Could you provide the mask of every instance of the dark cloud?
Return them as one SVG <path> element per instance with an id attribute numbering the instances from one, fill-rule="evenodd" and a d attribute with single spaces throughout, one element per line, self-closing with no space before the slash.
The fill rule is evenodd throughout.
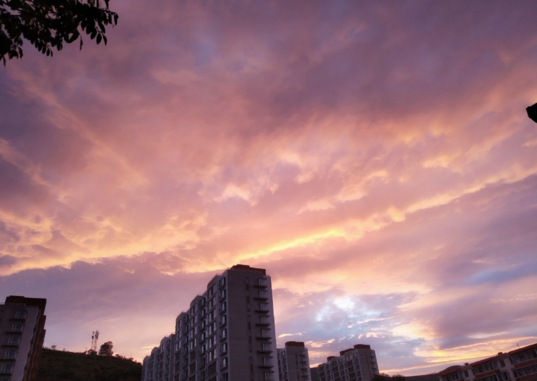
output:
<path id="1" fill-rule="evenodd" d="M 18 260 L 14 257 L 9 255 L 0 255 L 0 267 L 9 267 L 16 263 L 17 261 Z"/>

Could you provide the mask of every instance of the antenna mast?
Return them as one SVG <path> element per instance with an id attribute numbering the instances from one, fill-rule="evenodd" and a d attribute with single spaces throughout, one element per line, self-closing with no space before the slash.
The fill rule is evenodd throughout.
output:
<path id="1" fill-rule="evenodd" d="M 97 344 L 99 336 L 99 331 L 97 330 L 93 332 L 92 333 L 92 338 L 91 351 L 96 352 L 97 352 Z"/>

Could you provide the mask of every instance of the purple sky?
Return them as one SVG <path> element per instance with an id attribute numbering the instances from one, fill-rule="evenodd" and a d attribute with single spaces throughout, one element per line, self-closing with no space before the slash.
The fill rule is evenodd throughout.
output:
<path id="1" fill-rule="evenodd" d="M 0 69 L 0 299 L 10 294 L 48 298 L 46 344 L 81 352 L 90 345 L 92 330 L 100 329 L 102 342 L 112 340 L 117 353 L 141 360 L 162 337 L 173 332 L 175 318 L 214 275 L 237 263 L 266 268 L 273 278 L 278 344 L 293 340 L 306 342 L 312 365 L 357 343 L 372 344 L 382 372 L 420 375 L 537 341 L 537 126 L 526 117 L 525 108 L 537 101 L 537 2 L 344 1 L 275 1 L 111 0 L 111 8 L 119 13 L 119 26 L 108 30 L 108 46 L 97 46 L 86 38 L 82 52 L 75 43 L 48 59 L 25 43 L 25 57 Z"/>

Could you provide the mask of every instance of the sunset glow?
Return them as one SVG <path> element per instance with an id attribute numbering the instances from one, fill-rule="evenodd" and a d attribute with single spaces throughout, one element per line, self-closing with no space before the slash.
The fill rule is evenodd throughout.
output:
<path id="1" fill-rule="evenodd" d="M 243 1 L 111 0 L 111 8 L 121 15 L 117 26 L 108 31 L 108 45 L 69 46 L 49 59 L 26 46 L 23 60 L 11 60 L 0 71 L 0 299 L 12 294 L 48 299 L 45 345 L 81 352 L 90 345 L 92 330 L 99 329 L 103 341 L 113 341 L 115 352 L 141 360 L 162 337 L 173 332 L 175 318 L 214 275 L 239 262 L 266 269 L 272 278 L 278 345 L 293 340 L 306 342 L 312 366 L 341 350 L 363 342 L 375 349 L 381 373 L 425 374 L 537 341 L 537 127 L 527 116 L 524 108 L 537 102 L 537 2 L 343 1 Z"/>

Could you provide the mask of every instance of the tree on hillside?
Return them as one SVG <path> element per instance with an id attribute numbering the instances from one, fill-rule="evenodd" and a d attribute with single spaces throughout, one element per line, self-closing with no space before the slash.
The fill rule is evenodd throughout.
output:
<path id="1" fill-rule="evenodd" d="M 389 375 L 384 373 L 380 373 L 379 375 L 376 375 L 372 377 L 371 381 L 390 381 L 390 377 Z"/>
<path id="2" fill-rule="evenodd" d="M 6 64 L 6 58 L 23 58 L 23 39 L 27 40 L 42 53 L 48 56 L 53 56 L 53 49 L 61 50 L 64 43 L 72 43 L 80 38 L 80 50 L 83 43 L 81 34 L 85 33 L 92 39 L 96 39 L 97 45 L 102 41 L 107 44 L 105 25 L 117 25 L 118 14 L 109 10 L 109 0 L 0 0 L 0 60 Z"/>
<path id="3" fill-rule="evenodd" d="M 398 374 L 391 376 L 385 373 L 380 373 L 382 374 L 376 375 L 370 380 L 373 381 L 404 381 L 406 380 L 405 376 Z"/>
<path id="4" fill-rule="evenodd" d="M 112 356 L 113 354 L 113 343 L 110 341 L 108 341 L 101 345 L 99 352 L 99 356 Z"/>

